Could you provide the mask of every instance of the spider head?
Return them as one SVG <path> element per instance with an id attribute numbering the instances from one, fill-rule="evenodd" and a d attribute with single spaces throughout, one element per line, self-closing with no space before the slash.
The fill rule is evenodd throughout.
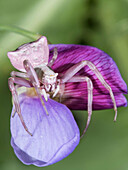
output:
<path id="1" fill-rule="evenodd" d="M 50 74 L 44 74 L 44 82 L 51 85 L 55 84 L 57 79 L 58 73 L 56 73 L 52 74 L 48 75 Z"/>
<path id="2" fill-rule="evenodd" d="M 53 73 L 55 74 L 44 74 L 43 80 L 43 84 L 44 84 L 47 91 L 50 91 L 50 89 L 54 90 L 55 88 L 55 87 L 57 80 L 58 73 Z"/>

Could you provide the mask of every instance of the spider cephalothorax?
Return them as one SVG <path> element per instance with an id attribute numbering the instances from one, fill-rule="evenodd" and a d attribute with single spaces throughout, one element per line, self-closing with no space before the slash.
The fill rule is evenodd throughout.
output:
<path id="1" fill-rule="evenodd" d="M 59 73 L 56 73 L 49 67 L 45 65 L 41 65 L 40 68 L 36 68 L 34 69 L 40 82 L 40 88 L 43 95 L 46 101 L 48 100 L 47 94 L 51 94 L 52 92 L 52 97 L 54 97 L 59 93 L 60 85 L 59 86 L 60 79 L 57 78 L 58 74 Z"/>
<path id="2" fill-rule="evenodd" d="M 57 79 L 58 73 L 54 73 L 54 71 L 53 71 L 48 67 L 44 66 L 46 67 L 40 70 L 43 70 L 44 73 L 42 77 L 42 83 L 44 86 L 47 92 L 54 91 L 57 85 Z"/>

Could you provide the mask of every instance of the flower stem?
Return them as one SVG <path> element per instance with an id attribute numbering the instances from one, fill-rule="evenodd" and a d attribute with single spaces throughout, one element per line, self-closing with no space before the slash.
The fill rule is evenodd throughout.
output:
<path id="1" fill-rule="evenodd" d="M 6 25 L 1 25 L 0 23 L 0 31 L 9 31 L 14 32 L 18 34 L 20 34 L 27 37 L 32 39 L 35 40 L 39 39 L 42 35 L 38 34 L 39 33 L 34 33 L 29 31 L 16 26 Z"/>

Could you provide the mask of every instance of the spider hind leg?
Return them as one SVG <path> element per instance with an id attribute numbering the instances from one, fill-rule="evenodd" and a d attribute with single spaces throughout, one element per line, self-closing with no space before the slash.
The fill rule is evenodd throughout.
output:
<path id="1" fill-rule="evenodd" d="M 72 77 L 69 81 L 68 79 L 68 82 L 87 82 L 88 97 L 88 116 L 86 126 L 81 136 L 81 138 L 84 136 L 85 132 L 86 132 L 91 120 L 92 111 L 92 107 L 93 95 L 93 86 L 92 82 L 90 78 L 85 76 L 76 76 Z"/>
<path id="2" fill-rule="evenodd" d="M 15 85 L 14 86 L 15 80 L 15 78 L 11 77 L 8 79 L 8 83 L 10 91 L 11 91 L 14 104 L 15 107 L 12 115 L 13 118 L 15 114 L 17 111 L 17 113 L 24 128 L 29 135 L 32 136 L 32 133 L 30 133 L 24 121 L 23 117 L 21 113 L 21 110 L 18 98 L 18 96 Z"/>

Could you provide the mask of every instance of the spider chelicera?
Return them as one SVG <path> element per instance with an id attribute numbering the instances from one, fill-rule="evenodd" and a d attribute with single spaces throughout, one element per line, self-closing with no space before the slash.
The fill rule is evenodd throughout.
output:
<path id="1" fill-rule="evenodd" d="M 18 69 L 18 70 L 23 72 L 12 71 L 11 73 L 11 77 L 8 79 L 8 83 L 10 91 L 11 91 L 15 108 L 14 112 L 12 116 L 14 117 L 16 111 L 21 121 L 23 126 L 28 133 L 32 136 L 32 133 L 30 133 L 23 119 L 18 98 L 17 87 L 19 87 L 24 86 L 28 88 L 34 87 L 37 95 L 41 102 L 45 110 L 47 115 L 48 115 L 48 113 L 43 101 L 42 96 L 42 94 L 44 98 L 47 102 L 48 98 L 48 94 L 52 94 L 52 98 L 55 98 L 58 93 L 60 97 L 60 99 L 64 95 L 65 83 L 70 82 L 87 82 L 88 96 L 88 114 L 87 123 L 85 128 L 83 134 L 85 133 L 87 129 L 91 119 L 92 112 L 93 90 L 93 86 L 92 82 L 90 78 L 86 76 L 77 76 L 76 73 L 80 71 L 83 67 L 88 66 L 94 73 L 102 84 L 109 92 L 114 106 L 115 114 L 114 120 L 116 120 L 117 114 L 117 108 L 115 100 L 114 95 L 111 88 L 107 83 L 99 71 L 93 63 L 89 61 L 85 60 L 78 63 L 69 68 L 63 75 L 59 76 L 59 73 L 55 73 L 51 68 L 58 55 L 57 48 L 54 48 L 53 55 L 53 56 L 49 63 L 48 64 L 49 54 L 49 50 L 46 37 L 42 36 L 40 39 L 34 42 L 26 44 L 20 47 L 15 51 L 13 52 L 9 52 L 8 55 L 14 67 Z"/>

